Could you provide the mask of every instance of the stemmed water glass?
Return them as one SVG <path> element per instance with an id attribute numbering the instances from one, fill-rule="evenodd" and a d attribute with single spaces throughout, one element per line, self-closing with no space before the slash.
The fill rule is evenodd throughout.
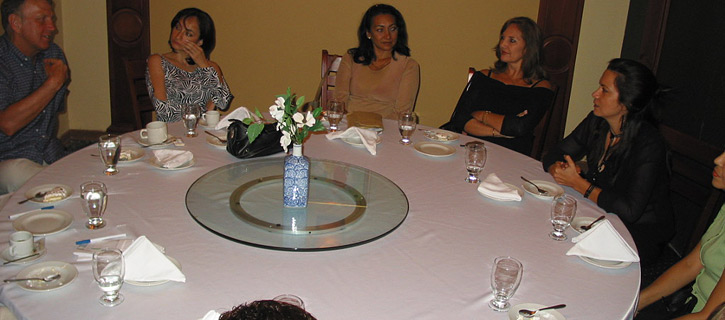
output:
<path id="1" fill-rule="evenodd" d="M 511 257 L 504 256 L 495 258 L 491 274 L 491 287 L 493 291 L 494 297 L 489 303 L 489 307 L 496 311 L 502 312 L 508 310 L 510 306 L 508 300 L 513 296 L 521 281 L 523 272 L 523 266 L 519 261 Z"/>
<path id="2" fill-rule="evenodd" d="M 99 300 L 102 305 L 109 307 L 115 306 L 123 302 L 124 298 L 120 291 L 123 284 L 125 270 L 124 259 L 122 253 L 119 249 L 104 248 L 94 253 L 92 263 L 93 272 L 95 280 L 103 292 Z"/>
<path id="3" fill-rule="evenodd" d="M 417 119 L 418 121 L 417 115 L 413 112 L 405 112 L 400 114 L 398 119 L 399 129 L 402 139 L 401 137 L 400 143 L 408 146 L 411 142 L 410 138 L 415 130 L 417 123 Z"/>
<path id="4" fill-rule="evenodd" d="M 196 137 L 197 135 L 196 129 L 201 113 L 200 107 L 197 105 L 186 105 L 182 107 L 182 112 L 183 122 L 186 129 L 187 130 L 186 135 L 188 137 Z"/>
<path id="5" fill-rule="evenodd" d="M 466 168 L 468 172 L 468 177 L 466 178 L 466 182 L 471 183 L 478 183 L 479 179 L 478 175 L 483 168 L 486 162 L 487 156 L 487 151 L 483 142 L 477 141 L 465 143 L 465 162 Z"/>
<path id="6" fill-rule="evenodd" d="M 327 114 L 327 118 L 330 125 L 329 130 L 330 132 L 334 132 L 338 130 L 338 125 L 342 119 L 345 111 L 345 102 L 337 100 L 330 100 L 328 103 Z"/>
<path id="7" fill-rule="evenodd" d="M 105 211 L 107 203 L 107 188 L 102 182 L 96 181 L 89 181 L 83 183 L 80 187 L 80 196 L 83 208 L 88 217 L 86 224 L 87 229 L 98 229 L 102 228 L 106 225 L 106 221 L 102 217 Z"/>
<path id="8" fill-rule="evenodd" d="M 99 137 L 98 147 L 99 149 L 100 157 L 105 165 L 106 167 L 104 173 L 107 175 L 114 175 L 118 173 L 117 166 L 121 151 L 121 137 L 117 135 L 110 134 Z"/>
<path id="9" fill-rule="evenodd" d="M 564 231 L 570 224 L 576 213 L 577 203 L 575 197 L 565 194 L 563 194 L 554 198 L 551 209 L 551 222 L 555 231 L 549 233 L 551 238 L 558 241 L 563 241 L 568 239 Z"/>

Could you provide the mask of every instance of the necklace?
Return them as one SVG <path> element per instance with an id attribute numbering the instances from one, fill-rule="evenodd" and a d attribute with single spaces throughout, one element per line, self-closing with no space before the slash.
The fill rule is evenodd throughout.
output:
<path id="1" fill-rule="evenodd" d="M 614 145 L 615 141 L 621 138 L 623 134 L 623 133 L 618 134 L 614 134 L 610 127 L 609 133 L 610 135 L 610 141 L 608 145 L 605 150 L 604 154 L 597 167 L 597 171 L 600 173 L 604 170 L 606 166 L 606 162 L 608 161 L 611 156 L 611 152 L 612 148 Z"/>

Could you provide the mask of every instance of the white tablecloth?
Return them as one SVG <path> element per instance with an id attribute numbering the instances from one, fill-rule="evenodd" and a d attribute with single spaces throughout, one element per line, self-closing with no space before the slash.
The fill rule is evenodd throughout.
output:
<path id="1" fill-rule="evenodd" d="M 71 213 L 75 219 L 70 229 L 46 238 L 47 254 L 37 261 L 65 261 L 74 264 L 80 271 L 78 278 L 68 286 L 49 292 L 29 292 L 13 284 L 0 285 L 0 303 L 5 304 L 21 319 L 198 319 L 211 309 L 225 311 L 240 303 L 286 294 L 300 295 L 309 311 L 319 319 L 508 319 L 506 314 L 492 311 L 487 305 L 491 298 L 490 275 L 493 258 L 503 255 L 515 257 L 524 264 L 523 282 L 510 303 L 568 304 L 560 312 L 569 319 L 631 319 L 639 287 L 640 271 L 638 263 L 616 270 L 599 268 L 565 253 L 572 245 L 570 241 L 557 242 L 550 239 L 549 202 L 525 194 L 522 202 L 498 202 L 480 196 L 475 185 L 464 182 L 463 148 L 457 146 L 472 139 L 464 136 L 449 145 L 456 147 L 456 154 L 436 159 L 419 153 L 411 146 L 401 146 L 395 123 L 385 120 L 386 129 L 376 156 L 340 140 L 329 141 L 321 135 L 315 135 L 305 143 L 304 152 L 308 157 L 342 161 L 374 170 L 395 182 L 407 195 L 410 205 L 408 217 L 395 231 L 375 241 L 346 249 L 318 252 L 290 252 L 266 250 L 237 243 L 218 237 L 195 222 L 185 208 L 185 193 L 194 181 L 211 170 L 238 160 L 222 149 L 208 144 L 203 133 L 195 138 L 182 137 L 187 146 L 179 148 L 193 151 L 197 161 L 193 168 L 177 171 L 165 171 L 154 168 L 148 163 L 149 148 L 143 160 L 121 165 L 116 176 L 105 176 L 96 146 L 87 147 L 56 162 L 34 177 L 12 197 L 0 215 L 4 216 L 44 206 L 37 203 L 17 204 L 27 189 L 43 184 L 60 183 L 74 187 L 74 196 L 55 204 L 56 208 Z M 179 261 L 187 278 L 187 283 L 169 283 L 153 287 L 122 286 L 125 302 L 113 308 L 105 308 L 96 301 L 102 293 L 93 279 L 90 262 L 74 262 L 74 242 L 89 236 L 84 227 L 85 215 L 77 198 L 79 184 L 92 179 L 104 181 L 110 193 L 106 216 L 110 228 L 124 223 L 134 232 L 166 248 L 166 253 Z M 505 182 L 520 186 L 520 177 L 553 181 L 537 161 L 487 142 L 488 160 L 481 178 L 494 171 Z M 604 213 L 595 205 L 566 187 L 567 192 L 576 196 L 579 203 L 578 216 L 596 217 Z M 634 248 L 632 239 L 619 219 L 610 213 L 607 218 Z M 0 266 L 0 278 L 11 278 L 26 265 Z M 3 221 L 0 225 L 0 239 L 7 239 L 13 228 L 11 222 Z M 183 127 L 179 123 L 170 125 L 170 133 L 183 137 Z M 133 145 L 138 132 L 124 135 L 124 144 Z M 412 138 L 413 142 L 426 140 L 417 130 Z M 566 233 L 571 237 L 576 233 L 569 228 Z"/>

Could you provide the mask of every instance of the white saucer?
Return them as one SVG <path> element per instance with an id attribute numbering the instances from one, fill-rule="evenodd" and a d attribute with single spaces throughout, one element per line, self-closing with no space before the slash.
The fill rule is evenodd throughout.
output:
<path id="1" fill-rule="evenodd" d="M 626 268 L 633 263 L 629 262 L 604 260 L 595 259 L 590 257 L 581 256 L 577 256 L 587 263 L 603 268 L 610 269 L 619 269 Z"/>
<path id="2" fill-rule="evenodd" d="M 38 203 L 49 203 L 61 201 L 67 199 L 71 195 L 72 195 L 74 190 L 69 186 L 61 184 L 45 184 L 28 189 L 25 194 L 26 199 L 31 197 L 30 201 Z M 47 192 L 57 187 L 62 187 L 65 191 L 65 197 L 57 200 L 51 201 L 46 201 L 42 198 L 33 198 L 37 193 L 42 192 Z"/>
<path id="3" fill-rule="evenodd" d="M 130 146 L 123 145 L 121 149 L 121 154 L 119 157 L 119 162 L 124 163 L 129 163 L 137 161 L 141 159 L 145 155 L 145 151 L 141 148 Z"/>
<path id="4" fill-rule="evenodd" d="M 508 199 L 503 199 L 488 195 L 483 193 L 479 191 L 480 194 L 490 199 L 498 201 L 503 201 L 507 202 L 516 201 L 518 200 Z M 520 197 L 523 197 L 523 191 L 519 188 L 513 185 L 508 183 L 504 183 L 504 184 L 513 189 L 516 190 Z"/>
<path id="5" fill-rule="evenodd" d="M 59 261 L 49 261 L 35 264 L 27 267 L 20 271 L 14 278 L 25 278 L 44 277 L 55 274 L 59 274 L 61 275 L 59 279 L 50 282 L 38 281 L 22 281 L 16 283 L 22 288 L 31 291 L 48 291 L 57 289 L 65 286 L 71 283 L 78 276 L 78 271 L 76 267 L 67 263 Z"/>
<path id="6" fill-rule="evenodd" d="M 43 246 L 41 249 L 37 240 L 34 244 L 34 250 L 31 254 L 39 253 L 38 255 L 30 257 L 20 260 L 8 263 L 9 264 L 23 264 L 34 261 L 38 259 L 43 256 L 46 252 L 46 248 Z M 9 247 L 1 252 L 0 257 L 5 261 L 9 261 L 18 258 L 10 255 L 10 249 Z"/>
<path id="7" fill-rule="evenodd" d="M 530 180 L 540 188 L 549 192 L 546 194 L 540 194 L 534 186 L 527 182 L 523 182 L 522 186 L 525 191 L 537 198 L 544 200 L 552 200 L 556 196 L 564 194 L 563 188 L 557 184 L 546 181 L 540 180 Z"/>
<path id="8" fill-rule="evenodd" d="M 168 280 L 150 281 L 140 281 L 128 280 L 124 280 L 125 283 L 136 286 L 155 286 L 163 284 L 169 282 L 170 280 L 166 279 Z M 174 258 L 167 255 L 165 256 L 180 270 L 182 269 L 180 263 Z"/>
<path id="9" fill-rule="evenodd" d="M 178 138 L 172 135 L 168 135 L 166 140 L 164 141 L 168 140 L 168 142 L 156 144 L 150 144 L 147 138 L 140 138 L 142 137 L 137 138 L 136 142 L 142 146 L 147 147 L 152 149 L 156 149 L 163 148 L 170 145 L 174 143 Z"/>
<path id="10" fill-rule="evenodd" d="M 227 144 L 226 142 L 222 142 L 218 139 L 214 137 L 207 135 L 206 138 L 206 142 L 211 145 L 220 148 L 226 148 Z"/>
<path id="11" fill-rule="evenodd" d="M 592 222 L 597 219 L 593 217 L 575 217 L 572 221 L 570 225 L 571 225 L 572 229 L 580 233 L 584 233 L 586 231 L 581 228 L 585 226 L 586 226 L 592 223 Z M 598 221 L 596 225 L 600 223 L 602 221 Z"/>
<path id="12" fill-rule="evenodd" d="M 358 135 L 356 135 L 352 137 L 347 137 L 340 139 L 347 143 L 351 145 L 360 147 L 364 147 L 364 145 L 362 141 L 362 138 Z M 376 141 L 376 145 L 381 143 L 382 139 L 379 135 Z"/>
<path id="13" fill-rule="evenodd" d="M 198 123 L 198 125 L 206 129 L 212 130 L 216 129 L 215 128 L 218 123 L 213 126 L 209 126 L 207 123 L 207 121 L 202 118 L 199 118 Z"/>
<path id="14" fill-rule="evenodd" d="M 526 320 L 530 319 L 551 320 L 567 320 L 564 316 L 556 310 L 546 310 L 540 311 L 536 313 L 535 318 L 525 318 L 519 315 L 518 311 L 522 309 L 534 310 L 540 308 L 547 307 L 544 305 L 532 303 L 522 303 L 514 306 L 510 308 L 508 312 L 508 316 L 510 320 Z"/>
<path id="15" fill-rule="evenodd" d="M 445 142 L 450 142 L 455 141 L 459 139 L 459 134 L 450 131 L 439 129 L 432 129 L 428 130 L 423 130 L 423 135 L 427 138 L 434 141 Z"/>
<path id="16" fill-rule="evenodd" d="M 450 146 L 439 143 L 431 142 L 419 142 L 414 144 L 415 150 L 425 155 L 436 157 L 444 157 L 449 156 L 455 154 L 456 149 Z"/>
<path id="17" fill-rule="evenodd" d="M 155 157 L 150 157 L 149 161 L 148 162 L 154 167 L 158 169 L 172 171 L 176 170 L 180 170 L 188 168 L 192 166 L 196 163 L 196 159 L 194 158 L 193 158 L 185 163 L 177 167 L 169 168 L 164 167 L 159 163 Z"/>
<path id="18" fill-rule="evenodd" d="M 13 228 L 18 231 L 26 231 L 30 232 L 35 236 L 45 236 L 50 235 L 64 231 L 71 225 L 73 218 L 70 214 L 64 211 L 53 209 L 49 209 L 28 213 L 13 221 Z"/>

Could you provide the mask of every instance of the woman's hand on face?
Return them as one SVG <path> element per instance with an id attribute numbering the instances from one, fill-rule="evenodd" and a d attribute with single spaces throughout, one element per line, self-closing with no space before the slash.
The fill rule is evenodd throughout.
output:
<path id="1" fill-rule="evenodd" d="M 574 186 L 575 182 L 579 180 L 584 179 L 580 176 L 581 168 L 574 163 L 572 159 L 569 155 L 564 155 L 565 162 L 560 161 L 555 163 L 550 167 L 549 171 L 550 173 L 557 183 L 567 186 Z"/>
<path id="2" fill-rule="evenodd" d="M 203 50 L 199 44 L 189 41 L 185 41 L 181 44 L 183 45 L 182 50 L 190 56 L 199 67 L 204 68 L 209 67 L 210 65 L 205 55 Z"/>

